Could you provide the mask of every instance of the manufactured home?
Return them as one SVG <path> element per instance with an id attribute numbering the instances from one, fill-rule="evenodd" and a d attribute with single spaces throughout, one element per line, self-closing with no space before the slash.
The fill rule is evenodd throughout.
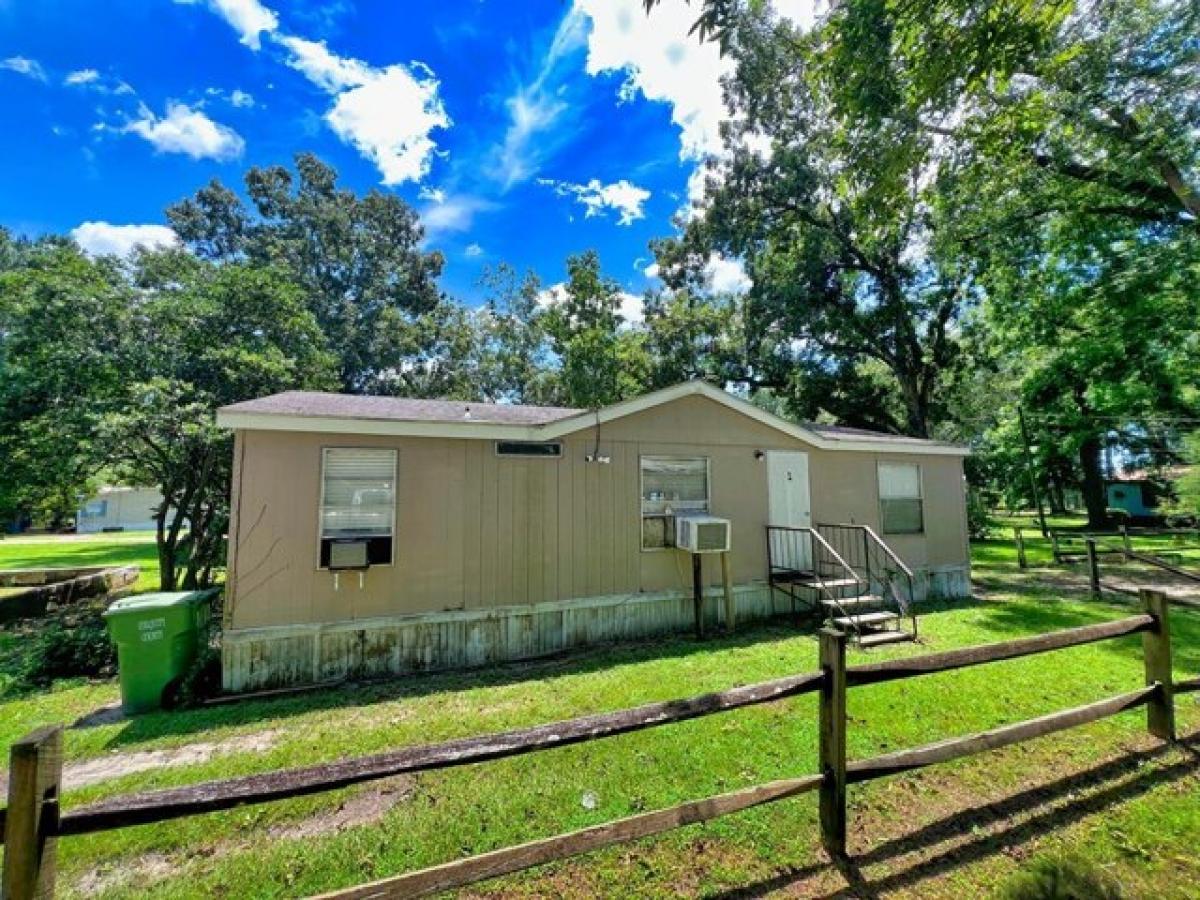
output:
<path id="1" fill-rule="evenodd" d="M 864 645 L 911 636 L 915 602 L 931 595 L 957 597 L 969 594 L 969 564 L 962 446 L 832 426 L 795 424 L 702 382 L 689 382 L 597 410 L 288 392 L 224 407 L 216 420 L 236 436 L 223 650 L 224 685 L 233 691 L 493 663 L 555 653 L 576 646 L 690 630 L 696 618 L 694 554 L 700 554 L 701 621 L 738 623 L 785 613 L 828 615 L 856 632 Z"/>
<path id="2" fill-rule="evenodd" d="M 155 530 L 156 526 L 156 516 L 163 501 L 162 494 L 155 488 L 143 488 L 128 486 L 107 486 L 102 488 L 79 507 L 76 519 L 76 531 L 81 534 L 102 532 Z"/>

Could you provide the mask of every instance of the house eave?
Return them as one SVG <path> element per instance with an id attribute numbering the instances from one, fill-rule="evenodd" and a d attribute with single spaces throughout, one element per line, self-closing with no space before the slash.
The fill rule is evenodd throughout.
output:
<path id="1" fill-rule="evenodd" d="M 227 409 L 217 411 L 216 425 L 227 429 L 485 440 L 551 441 L 583 431 L 692 395 L 701 395 L 816 449 L 835 451 L 962 457 L 970 455 L 970 450 L 964 446 L 934 443 L 830 438 L 783 419 L 701 381 L 690 381 L 594 411 L 585 411 L 557 421 L 538 425 L 523 425 L 476 421 L 446 422 L 245 412 Z"/>

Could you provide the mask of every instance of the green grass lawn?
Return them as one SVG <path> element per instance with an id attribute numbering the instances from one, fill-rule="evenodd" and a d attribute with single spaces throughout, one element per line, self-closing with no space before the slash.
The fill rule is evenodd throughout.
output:
<path id="1" fill-rule="evenodd" d="M 973 554 L 977 562 L 1016 564 L 1016 554 L 1013 529 L 1017 527 L 1022 529 L 1029 564 L 1035 567 L 1053 564 L 1051 540 L 1041 537 L 1039 523 L 1035 515 L 1025 512 L 995 517 L 996 525 L 988 540 L 977 544 Z M 1200 571 L 1200 537 L 1191 532 L 1177 535 L 1139 535 L 1135 529 L 1131 537 L 1131 546 L 1136 551 L 1164 556 L 1168 561 Z M 1087 518 L 1079 515 L 1064 516 L 1047 516 L 1047 523 L 1050 529 L 1084 530 Z M 1098 540 L 1099 549 L 1122 547 L 1121 537 L 1115 535 Z M 1077 542 L 1066 549 L 1072 552 L 1083 552 L 1083 546 Z"/>
<path id="2" fill-rule="evenodd" d="M 106 534 L 57 536 L 6 537 L 0 541 L 0 569 L 137 565 L 141 571 L 134 590 L 141 592 L 156 590 L 159 585 L 159 567 L 154 534 L 150 531 Z"/>
<path id="3" fill-rule="evenodd" d="M 1048 738 L 851 789 L 850 869 L 834 869 L 819 848 L 814 794 L 476 887 L 466 896 L 584 897 L 850 894 L 950 898 L 992 893 L 1035 857 L 1070 852 L 1120 881 L 1128 897 L 1192 898 L 1200 870 L 1200 705 L 1195 694 L 1178 700 L 1182 747 L 1165 750 L 1146 735 L 1142 710 Z M 340 816 L 378 793 L 378 785 L 67 840 L 59 844 L 59 885 L 64 895 L 118 897 L 296 896 L 331 889 L 761 782 L 816 771 L 817 701 L 812 695 L 648 731 L 403 780 L 368 823 L 336 828 Z M 142 751 L 227 742 L 267 732 L 263 745 L 187 766 L 149 771 L 66 792 L 66 806 L 125 792 L 256 772 L 527 725 L 730 687 L 816 668 L 816 642 L 812 635 L 773 625 L 699 643 L 689 637 L 579 652 L 563 658 L 473 672 L 417 677 L 173 713 L 68 730 L 65 749 L 69 765 Z M 1135 637 L 921 678 L 855 689 L 850 693 L 849 756 L 859 758 L 1016 721 L 1132 689 L 1142 683 L 1141 640 Z M 1087 602 L 1081 590 L 1042 590 L 1014 576 L 1011 543 L 999 539 L 976 546 L 976 572 L 989 587 L 985 598 L 931 608 L 921 620 L 924 644 L 853 655 L 852 661 L 928 652 L 1025 635 L 1127 615 L 1128 605 Z M 114 683 L 62 685 L 56 690 L 0 703 L 0 745 L 41 724 L 73 720 L 118 697 Z M 1200 615 L 1182 610 L 1173 616 L 1177 678 L 1200 670 Z"/>

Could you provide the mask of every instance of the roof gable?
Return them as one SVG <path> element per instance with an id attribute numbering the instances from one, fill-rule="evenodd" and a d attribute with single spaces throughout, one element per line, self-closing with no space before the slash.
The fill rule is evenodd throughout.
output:
<path id="1" fill-rule="evenodd" d="M 700 380 L 685 382 L 596 410 L 327 394 L 312 392 L 288 392 L 224 407 L 217 412 L 217 425 L 232 429 L 271 430 L 434 437 L 544 441 L 558 439 L 664 405 L 697 394 L 817 449 L 967 456 L 968 449 L 959 445 L 831 426 L 805 426 L 786 420 Z"/>

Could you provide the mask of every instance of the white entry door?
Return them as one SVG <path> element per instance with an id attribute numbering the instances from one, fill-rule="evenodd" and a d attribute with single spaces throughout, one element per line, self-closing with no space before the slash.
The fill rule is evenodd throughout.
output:
<path id="1" fill-rule="evenodd" d="M 768 524 L 775 526 L 812 527 L 811 504 L 807 452 L 769 451 L 767 455 L 769 515 Z M 803 571 L 811 570 L 811 543 L 807 534 L 775 532 L 772 537 L 772 554 L 776 565 Z"/>

